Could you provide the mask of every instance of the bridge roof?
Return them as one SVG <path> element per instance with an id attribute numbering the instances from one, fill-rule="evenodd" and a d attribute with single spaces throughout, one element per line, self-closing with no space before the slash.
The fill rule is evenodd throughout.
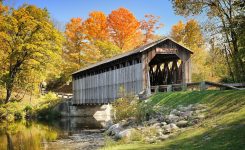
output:
<path id="1" fill-rule="evenodd" d="M 178 45 L 182 47 L 188 52 L 192 54 L 194 53 L 191 50 L 184 46 L 180 44 L 174 40 L 170 38 L 166 37 L 160 39 L 147 44 L 134 49 L 125 53 L 118 55 L 115 56 L 111 58 L 95 63 L 83 68 L 82 68 L 79 70 L 73 73 L 72 75 L 76 74 L 80 72 L 82 72 L 95 67 L 105 64 L 115 61 L 115 60 L 130 56 L 138 53 L 141 53 L 158 44 L 167 40 L 170 40 Z"/>

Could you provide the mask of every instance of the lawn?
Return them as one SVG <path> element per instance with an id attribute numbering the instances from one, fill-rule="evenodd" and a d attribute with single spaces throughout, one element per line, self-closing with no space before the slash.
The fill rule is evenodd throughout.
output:
<path id="1" fill-rule="evenodd" d="M 200 103 L 209 106 L 206 114 L 206 118 L 200 123 L 190 128 L 185 131 L 178 134 L 165 141 L 159 143 L 151 144 L 139 143 L 137 142 L 129 144 L 119 144 L 109 145 L 103 149 L 124 150 L 129 150 L 136 149 L 145 150 L 149 149 L 154 150 L 167 149 L 184 149 L 188 150 L 201 149 L 218 149 L 216 150 L 225 149 L 236 149 L 238 150 L 245 149 L 245 91 L 235 91 L 231 90 L 229 91 L 193 91 L 169 93 L 158 93 L 154 95 L 150 98 L 150 102 L 154 106 L 170 108 L 174 109 L 179 105 L 185 106 L 191 104 Z"/>

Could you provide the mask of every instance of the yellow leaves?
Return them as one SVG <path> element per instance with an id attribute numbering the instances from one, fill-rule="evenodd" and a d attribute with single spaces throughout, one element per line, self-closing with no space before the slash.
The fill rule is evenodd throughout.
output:
<path id="1" fill-rule="evenodd" d="M 183 42 L 183 39 L 185 35 L 185 24 L 181 21 L 180 20 L 177 24 L 172 26 L 171 35 L 172 38 L 178 42 Z"/>
<path id="2" fill-rule="evenodd" d="M 196 20 L 191 19 L 185 24 L 181 21 L 180 21 L 175 25 L 172 27 L 171 36 L 172 38 L 178 42 L 179 42 L 191 49 L 194 53 L 192 56 L 192 70 L 193 78 L 192 76 L 193 81 L 199 81 L 207 79 L 208 75 L 208 73 L 210 70 L 210 66 L 207 66 L 207 60 L 208 54 L 206 50 L 205 52 L 203 37 L 200 26 Z"/>
<path id="3" fill-rule="evenodd" d="M 188 21 L 185 26 L 186 38 L 184 42 L 185 42 L 187 46 L 191 48 L 194 42 L 197 46 L 201 46 L 204 43 L 203 38 L 201 31 L 201 28 L 196 20 L 192 19 Z"/>
<path id="4" fill-rule="evenodd" d="M 203 36 L 201 30 L 201 28 L 197 21 L 193 19 L 190 20 L 186 22 L 188 23 L 185 24 L 181 21 L 180 21 L 175 25 L 173 25 L 171 32 L 171 37 L 178 42 L 181 42 L 188 47 L 192 49 L 194 49 L 203 45 L 204 41 Z"/>
<path id="5" fill-rule="evenodd" d="M 62 34 L 54 28 L 54 25 L 50 22 L 49 17 L 47 11 L 30 5 L 25 5 L 17 9 L 13 9 L 9 13 L 3 14 L 4 18 L 0 24 L 0 54 L 4 53 L 4 50 L 6 55 L 4 58 L 6 60 L 0 59 L 0 64 L 5 62 L 4 66 L 5 71 L 9 73 L 13 67 L 10 66 L 16 66 L 17 73 L 16 78 L 20 77 L 19 75 L 29 71 L 29 69 L 38 69 L 43 68 L 43 75 L 48 69 L 46 68 L 49 64 L 49 70 L 53 68 L 50 66 L 60 63 L 61 48 L 63 41 Z"/>

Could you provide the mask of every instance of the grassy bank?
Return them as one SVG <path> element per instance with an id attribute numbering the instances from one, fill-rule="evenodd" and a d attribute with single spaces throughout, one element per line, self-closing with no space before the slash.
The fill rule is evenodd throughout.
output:
<path id="1" fill-rule="evenodd" d="M 61 102 L 61 98 L 60 100 L 54 93 L 50 93 L 43 95 L 30 101 L 28 99 L 24 99 L 20 101 L 13 101 L 13 100 L 6 104 L 0 104 L 0 121 L 5 121 L 12 122 L 16 120 L 27 119 L 38 119 L 36 118 L 42 119 L 55 118 L 59 116 L 59 112 L 54 111 L 53 109 L 57 104 Z"/>
<path id="2" fill-rule="evenodd" d="M 107 145 L 104 149 L 122 150 L 125 149 L 151 149 L 155 150 L 166 149 L 229 149 L 235 149 L 239 150 L 245 148 L 245 91 L 197 91 L 191 92 L 186 92 L 164 93 L 159 93 L 154 95 L 149 99 L 148 104 L 153 111 L 157 111 L 162 108 L 163 111 L 168 111 L 175 108 L 180 105 L 186 106 L 190 104 L 194 104 L 198 103 L 208 105 L 208 110 L 205 115 L 206 117 L 202 122 L 190 128 L 185 131 L 178 134 L 165 141 L 159 143 L 153 144 L 148 144 L 136 142 L 129 144 L 122 144 L 116 143 Z"/>

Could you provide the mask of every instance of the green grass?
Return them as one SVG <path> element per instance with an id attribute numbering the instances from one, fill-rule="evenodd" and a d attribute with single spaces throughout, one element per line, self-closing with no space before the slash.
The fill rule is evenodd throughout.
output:
<path id="1" fill-rule="evenodd" d="M 150 99 L 150 103 L 154 106 L 163 107 L 174 109 L 179 105 L 187 106 L 186 105 L 198 103 L 203 104 L 209 106 L 206 115 L 206 119 L 200 123 L 179 134 L 174 136 L 167 140 L 160 143 L 152 144 L 146 144 L 138 142 L 131 144 L 127 144 L 108 146 L 103 149 L 123 150 L 127 149 L 128 150 L 138 149 L 142 150 L 179 149 L 193 150 L 206 149 L 214 149 L 218 150 L 225 149 L 232 149 L 240 150 L 245 149 L 245 91 L 196 91 L 192 92 L 188 91 L 189 92 L 162 93 L 154 94 Z"/>

